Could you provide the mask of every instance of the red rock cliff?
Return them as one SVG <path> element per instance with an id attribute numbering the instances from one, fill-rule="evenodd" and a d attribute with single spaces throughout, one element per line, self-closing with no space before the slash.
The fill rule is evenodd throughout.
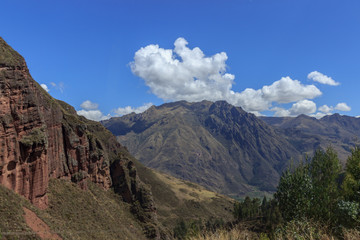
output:
<path id="1" fill-rule="evenodd" d="M 156 218 L 151 194 L 133 173 L 131 161 L 123 156 L 128 153 L 116 140 L 114 136 L 99 123 L 77 116 L 75 110 L 66 103 L 54 99 L 32 79 L 24 59 L 15 51 L 0 37 L 0 183 L 29 199 L 32 203 L 41 208 L 47 208 L 47 190 L 49 178 L 65 178 L 77 183 L 83 188 L 86 188 L 86 180 L 89 179 L 107 189 L 114 183 L 114 187 L 124 200 L 131 203 L 143 202 L 145 195 L 147 200 L 142 205 L 143 212 L 148 212 L 147 216 L 150 220 Z"/>
<path id="2" fill-rule="evenodd" d="M 90 178 L 94 182 L 99 184 L 106 188 L 111 187 L 110 165 L 104 144 L 88 129 L 84 119 L 78 118 L 73 108 L 50 97 L 32 78 L 23 58 L 6 44 L 4 40 L 0 38 L 0 150 L 0 183 L 31 200 L 36 205 L 42 208 L 46 207 L 48 179 L 52 177 L 57 178 L 61 177 L 70 179 L 79 183 L 82 187 L 86 187 L 84 179 Z"/>
<path id="3" fill-rule="evenodd" d="M 141 182 L 126 149 L 117 142 L 115 137 L 98 122 L 91 121 L 77 115 L 75 109 L 69 105 L 61 101 L 53 99 L 39 84 L 32 79 L 23 57 L 14 50 L 0 37 L 0 183 L 29 199 L 32 203 L 40 208 L 46 208 L 48 203 L 47 191 L 49 178 L 65 178 L 79 184 L 83 189 L 87 188 L 86 184 L 89 179 L 106 189 L 113 187 L 114 191 L 120 195 L 124 201 L 132 204 L 131 210 L 144 226 L 144 231 L 149 238 L 159 238 L 159 230 L 156 215 L 156 211 L 151 192 L 146 185 Z"/>

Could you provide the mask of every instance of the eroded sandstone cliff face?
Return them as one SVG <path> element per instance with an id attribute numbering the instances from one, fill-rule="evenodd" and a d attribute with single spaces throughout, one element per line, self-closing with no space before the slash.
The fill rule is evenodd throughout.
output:
<path id="1" fill-rule="evenodd" d="M 86 183 L 89 179 L 107 189 L 113 186 L 122 198 L 133 205 L 133 210 L 142 222 L 152 221 L 155 225 L 147 225 L 148 237 L 158 237 L 159 233 L 155 226 L 156 222 L 155 208 L 152 199 L 151 193 L 139 179 L 131 161 L 126 157 L 127 151 L 116 141 L 115 137 L 100 124 L 76 115 L 76 111 L 66 103 L 54 99 L 33 80 L 26 65 L 25 60 L 0 37 L 0 183 L 29 199 L 33 203 L 40 208 L 46 208 L 48 203 L 47 191 L 49 178 L 65 178 L 79 184 L 81 188 L 86 189 Z"/>
<path id="2" fill-rule="evenodd" d="M 64 104 L 60 104 L 49 96 L 32 78 L 23 58 L 13 50 L 1 38 L 0 85 L 0 144 L 1 148 L 0 155 L 0 183 L 31 200 L 36 205 L 42 208 L 47 207 L 47 186 L 49 177 L 60 178 L 58 177 L 68 178 L 86 188 L 84 179 L 88 178 L 106 188 L 111 187 L 111 180 L 109 168 L 110 164 L 102 143 L 87 128 L 86 124 L 74 115 L 74 111 L 71 107 Z"/>

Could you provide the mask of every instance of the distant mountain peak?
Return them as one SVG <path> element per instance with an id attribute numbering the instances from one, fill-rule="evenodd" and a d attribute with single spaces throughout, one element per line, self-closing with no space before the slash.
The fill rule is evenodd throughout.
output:
<path id="1" fill-rule="evenodd" d="M 301 114 L 296 117 L 298 119 L 315 119 L 315 118 L 305 114 Z"/>
<path id="2" fill-rule="evenodd" d="M 300 155 L 292 145 L 281 137 L 269 126 L 254 115 L 245 111 L 240 107 L 236 107 L 225 101 L 212 102 L 208 101 L 195 102 L 191 103 L 183 101 L 164 104 L 156 107 L 157 111 L 149 111 L 129 117 L 114 118 L 102 122 L 108 129 L 118 136 L 118 140 L 123 144 L 141 161 L 148 166 L 187 180 L 201 184 L 209 189 L 224 193 L 242 194 L 257 188 L 264 190 L 275 190 L 281 171 L 286 165 L 290 158 L 298 159 Z"/>
<path id="3" fill-rule="evenodd" d="M 324 116 L 324 117 L 320 119 L 325 120 L 333 120 L 337 119 L 338 120 L 342 118 L 342 117 L 339 113 L 335 113 L 333 114 Z"/>
<path id="4" fill-rule="evenodd" d="M 269 117 L 263 117 L 262 120 L 275 127 L 286 136 L 289 140 L 295 144 L 296 148 L 309 155 L 312 155 L 314 150 L 320 148 L 325 149 L 329 146 L 334 147 L 338 154 L 340 159 L 344 162 L 350 153 L 351 149 L 358 145 L 359 145 L 360 131 L 360 119 L 336 113 L 334 114 L 325 116 L 320 119 L 313 118 L 305 115 L 301 115 L 295 118 L 289 118 L 285 117 L 281 118 Z"/>

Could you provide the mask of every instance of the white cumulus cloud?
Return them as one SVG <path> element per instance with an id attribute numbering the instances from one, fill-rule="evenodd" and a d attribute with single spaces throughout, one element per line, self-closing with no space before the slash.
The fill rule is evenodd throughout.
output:
<path id="1" fill-rule="evenodd" d="M 338 103 L 335 107 L 326 105 L 323 105 L 318 108 L 319 113 L 318 111 L 316 114 L 312 115 L 317 118 L 320 118 L 327 115 L 331 115 L 335 110 L 342 111 L 351 111 L 351 107 L 349 107 L 346 103 L 342 102 L 343 103 Z"/>
<path id="2" fill-rule="evenodd" d="M 289 77 L 284 77 L 269 86 L 265 86 L 262 88 L 263 96 L 266 99 L 273 102 L 283 103 L 287 103 L 294 102 L 306 99 L 312 99 L 322 94 L 320 90 L 316 86 L 312 85 L 305 85 L 301 84 L 299 80 L 293 80 Z"/>
<path id="3" fill-rule="evenodd" d="M 247 88 L 243 91 L 239 93 L 231 91 L 229 96 L 226 100 L 230 103 L 236 106 L 240 106 L 246 110 L 246 111 L 257 112 L 263 111 L 268 109 L 271 105 L 270 101 L 264 98 L 263 93 L 261 89 L 257 90 L 255 90 L 251 88 Z"/>
<path id="4" fill-rule="evenodd" d="M 270 110 L 274 112 L 275 112 L 274 115 L 276 117 L 286 117 L 290 116 L 290 111 L 286 109 L 279 107 L 275 107 Z"/>
<path id="5" fill-rule="evenodd" d="M 108 113 L 108 115 L 104 115 L 98 108 L 100 106 L 96 103 L 91 102 L 90 100 L 86 100 L 79 106 L 84 109 L 77 111 L 77 114 L 85 117 L 88 119 L 96 121 L 99 121 L 108 119 L 111 117 Z"/>
<path id="6" fill-rule="evenodd" d="M 77 114 L 86 117 L 88 119 L 96 121 L 99 121 L 108 119 L 112 116 L 108 115 L 104 115 L 100 110 L 81 110 L 77 111 Z"/>
<path id="7" fill-rule="evenodd" d="M 152 103 L 147 103 L 142 106 L 136 108 L 129 106 L 124 107 L 120 107 L 114 110 L 115 116 L 120 116 L 128 114 L 133 112 L 136 113 L 141 113 L 145 111 L 153 105 Z"/>
<path id="8" fill-rule="evenodd" d="M 45 84 L 40 84 L 41 87 L 47 92 L 49 92 L 50 91 L 47 85 Z"/>
<path id="9" fill-rule="evenodd" d="M 226 61 L 228 58 L 225 52 L 218 53 L 209 57 L 205 56 L 201 49 L 197 47 L 191 49 L 187 47 L 188 43 L 184 38 L 178 38 L 174 44 L 174 49 L 165 49 L 153 44 L 149 45 L 138 50 L 135 54 L 134 61 L 130 63 L 132 72 L 144 80 L 146 85 L 150 87 L 151 92 L 157 96 L 165 100 L 186 100 L 192 102 L 204 100 L 215 101 L 220 100 L 224 100 L 236 106 L 240 106 L 246 110 L 257 114 L 270 108 L 273 102 L 284 103 L 298 102 L 307 99 L 312 99 L 321 95 L 321 91 L 314 85 L 304 85 L 297 80 L 294 80 L 289 77 L 284 77 L 268 86 L 265 86 L 257 90 L 250 88 L 245 89 L 241 92 L 236 92 L 232 90 L 235 78 L 234 74 L 226 73 Z"/>
<path id="10" fill-rule="evenodd" d="M 334 86 L 336 86 L 340 84 L 341 83 L 337 82 L 330 77 L 321 73 L 317 71 L 314 71 L 308 74 L 308 79 L 310 79 L 314 81 L 319 82 L 319 83 Z"/>
<path id="11" fill-rule="evenodd" d="M 324 106 L 320 106 L 318 109 L 319 111 L 326 114 L 331 112 L 335 109 L 331 106 L 330 107 L 327 105 L 322 105 Z"/>
<path id="12" fill-rule="evenodd" d="M 315 103 L 312 101 L 306 99 L 304 100 L 299 101 L 295 103 L 294 103 L 290 109 L 286 109 L 278 107 L 275 107 L 270 110 L 275 112 L 274 116 L 278 117 L 282 117 L 291 116 L 291 117 L 300 115 L 301 114 L 311 115 L 311 114 L 315 113 L 317 108 Z"/>
<path id="13" fill-rule="evenodd" d="M 186 45 L 189 43 L 183 38 L 179 38 L 174 42 L 175 47 L 174 50 L 161 48 L 157 45 L 149 45 L 137 51 L 134 57 L 134 62 L 130 63 L 131 69 L 134 74 L 144 79 L 146 83 L 154 94 L 165 100 L 177 100 L 200 101 L 205 99 L 215 101 L 223 98 L 229 91 L 233 83 L 234 75 L 226 73 L 226 66 L 225 62 L 228 58 L 226 53 L 222 52 L 210 57 L 205 57 L 204 53 L 199 48 L 189 49 Z"/>
<path id="14" fill-rule="evenodd" d="M 112 112 L 116 114 L 112 115 L 108 114 L 106 115 L 100 110 L 98 109 L 100 105 L 89 100 L 85 100 L 80 106 L 82 109 L 78 111 L 77 110 L 77 114 L 85 117 L 91 120 L 98 121 L 105 120 L 110 118 L 113 116 L 120 116 L 128 114 L 133 112 L 138 113 L 144 112 L 145 111 L 153 105 L 152 103 L 147 103 L 139 107 L 135 108 L 130 106 L 124 107 L 120 107 L 112 111 Z"/>
<path id="15" fill-rule="evenodd" d="M 301 114 L 305 114 L 309 115 L 310 114 L 315 113 L 317 108 L 316 105 L 313 101 L 307 100 L 305 99 L 293 104 L 289 111 L 292 116 L 296 116 Z"/>
<path id="16" fill-rule="evenodd" d="M 351 111 L 351 107 L 346 104 L 347 103 L 341 102 L 343 103 L 338 103 L 335 107 L 336 110 L 343 111 Z"/>
<path id="17" fill-rule="evenodd" d="M 98 109 L 99 105 L 96 103 L 91 102 L 90 100 L 87 100 L 83 102 L 80 106 L 82 108 L 86 110 L 94 110 Z"/>

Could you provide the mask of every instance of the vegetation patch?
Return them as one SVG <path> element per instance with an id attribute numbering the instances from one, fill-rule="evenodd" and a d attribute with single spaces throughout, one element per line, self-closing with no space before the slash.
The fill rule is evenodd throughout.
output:
<path id="1" fill-rule="evenodd" d="M 27 225 L 24 219 L 23 214 L 24 216 L 23 205 L 30 209 L 32 206 L 28 201 L 11 190 L 8 189 L 1 185 L 0 186 L 0 239 L 39 239 L 36 235 Z"/>
<path id="2" fill-rule="evenodd" d="M 360 199 L 359 195 L 360 189 L 360 148 L 356 147 L 348 158 L 345 170 L 342 170 L 338 156 L 334 149 L 329 148 L 325 151 L 320 149 L 316 151 L 313 157 L 295 167 L 290 167 L 282 175 L 274 198 L 269 201 L 264 197 L 262 201 L 259 199 L 246 197 L 243 201 L 234 203 L 234 215 L 237 220 L 236 226 L 248 224 L 247 229 L 255 234 L 251 239 L 359 239 L 360 233 Z M 193 239 L 234 239 L 234 233 L 238 234 L 235 239 L 249 239 L 240 237 L 240 231 L 232 227 L 230 231 L 221 232 L 209 232 L 201 233 Z M 226 234 L 221 238 L 215 238 L 223 233 Z"/>
<path id="3" fill-rule="evenodd" d="M 13 67 L 22 66 L 26 63 L 25 62 L 21 55 L 14 50 L 0 37 L 0 67 L 6 66 L 9 67 Z"/>
<path id="4" fill-rule="evenodd" d="M 145 239 L 141 230 L 141 227 L 130 212 L 130 206 L 120 200 L 119 196 L 111 191 L 106 191 L 92 182 L 88 181 L 88 191 L 81 190 L 77 185 L 66 180 L 52 179 L 49 185 L 49 208 L 45 211 L 41 212 L 39 215 L 50 227 L 64 239 Z"/>
<path id="5" fill-rule="evenodd" d="M 49 185 L 49 207 L 45 210 L 40 210 L 33 206 L 29 201 L 10 190 L 0 185 L 0 214 L 1 218 L 0 225 L 0 239 L 40 239 L 27 225 L 24 219 L 24 214 L 23 207 L 29 209 L 33 212 L 50 227 L 51 232 L 58 234 L 63 239 L 140 239 L 146 239 L 141 226 L 130 212 L 130 205 L 121 201 L 119 196 L 110 190 L 106 191 L 92 182 L 88 181 L 88 191 L 81 190 L 77 185 L 66 180 L 52 179 Z"/>
<path id="6" fill-rule="evenodd" d="M 206 190 L 205 188 L 193 183 L 175 178 L 169 175 L 157 172 L 153 171 L 159 179 L 165 183 L 171 186 L 171 188 L 174 192 L 177 198 L 180 199 L 184 200 L 203 201 L 210 201 L 214 198 L 219 198 L 221 197 L 217 193 Z"/>
<path id="7" fill-rule="evenodd" d="M 45 131 L 43 127 L 39 128 L 36 128 L 32 129 L 30 133 L 22 137 L 22 138 L 20 141 L 21 144 L 27 147 L 43 145 L 47 144 L 47 139 L 45 133 Z"/>
<path id="8" fill-rule="evenodd" d="M 129 156 L 135 164 L 138 172 L 138 175 L 142 181 L 150 186 L 157 209 L 158 217 L 159 221 L 169 230 L 172 232 L 182 218 L 186 222 L 201 221 L 204 225 L 207 221 L 211 221 L 218 219 L 227 222 L 234 220 L 233 213 L 233 205 L 235 200 L 225 196 L 211 192 L 200 186 L 186 181 L 180 180 L 165 174 L 157 172 L 143 166 L 135 159 Z"/>

